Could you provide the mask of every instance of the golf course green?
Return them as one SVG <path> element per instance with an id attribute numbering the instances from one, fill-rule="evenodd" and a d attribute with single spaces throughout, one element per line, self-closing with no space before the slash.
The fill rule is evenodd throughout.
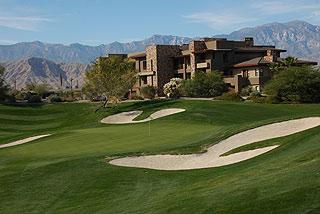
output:
<path id="1" fill-rule="evenodd" d="M 152 101 L 120 103 L 116 109 L 104 109 L 95 114 L 93 110 L 101 104 L 95 103 L 67 103 L 36 105 L 0 105 L 0 145 L 29 137 L 44 134 L 53 135 L 15 146 L 0 149 L 0 213 L 160 213 L 309 213 L 320 213 L 320 126 L 288 136 L 250 144 L 230 152 L 235 152 L 277 144 L 278 148 L 254 158 L 234 164 L 221 167 L 194 170 L 168 171 L 115 166 L 108 164 L 108 160 L 117 157 L 152 154 L 186 154 L 200 152 L 208 146 L 239 132 L 270 123 L 311 116 L 320 116 L 320 104 L 259 104 L 243 102 L 233 102 L 177 100 L 156 100 Z M 149 123 L 114 125 L 99 123 L 101 119 L 109 115 L 127 111 L 142 110 L 143 112 L 137 119 L 143 119 L 158 110 L 168 108 L 182 108 L 187 111 L 151 121 L 151 136 L 148 135 Z"/>

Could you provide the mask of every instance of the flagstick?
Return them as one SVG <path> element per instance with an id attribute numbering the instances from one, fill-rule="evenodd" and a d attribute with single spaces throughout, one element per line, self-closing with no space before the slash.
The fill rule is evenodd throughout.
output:
<path id="1" fill-rule="evenodd" d="M 150 135 L 150 121 L 152 120 L 149 120 L 149 137 Z"/>

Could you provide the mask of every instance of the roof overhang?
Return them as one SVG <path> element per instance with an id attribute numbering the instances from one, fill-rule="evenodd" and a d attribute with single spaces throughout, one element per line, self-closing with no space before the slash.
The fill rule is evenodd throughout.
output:
<path id="1" fill-rule="evenodd" d="M 173 56 L 173 58 L 183 58 L 191 55 L 189 54 L 183 54 L 185 55 L 181 55 Z"/>
<path id="2" fill-rule="evenodd" d="M 202 49 L 204 50 L 193 51 L 192 53 L 196 54 L 199 53 L 213 52 L 226 51 L 232 51 L 232 49 Z"/>
<path id="3" fill-rule="evenodd" d="M 133 59 L 134 59 L 146 57 L 146 54 L 140 54 L 138 55 L 131 56 L 128 58 Z"/>

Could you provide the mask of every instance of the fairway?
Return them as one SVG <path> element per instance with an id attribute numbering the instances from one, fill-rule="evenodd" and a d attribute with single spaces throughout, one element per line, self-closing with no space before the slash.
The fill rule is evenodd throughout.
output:
<path id="1" fill-rule="evenodd" d="M 110 158 L 139 155 L 166 154 L 189 154 L 202 151 L 203 149 L 237 133 L 256 127 L 276 122 L 305 117 L 320 116 L 320 105 L 279 105 L 246 103 L 173 100 L 171 101 L 154 101 L 123 103 L 115 110 L 103 110 L 95 114 L 94 109 L 100 104 L 80 103 L 70 103 L 28 106 L 0 105 L 0 144 L 42 134 L 52 134 L 47 137 L 16 146 L 0 149 L 0 213 L 316 213 L 320 212 L 320 126 L 305 131 L 284 137 L 255 143 L 242 149 L 258 148 L 262 146 L 280 145 L 277 149 L 245 161 L 223 167 L 180 171 L 160 171 L 156 170 L 114 166 L 107 163 Z M 151 121 L 151 136 L 148 135 L 148 123 L 122 124 L 114 125 L 99 123 L 101 119 L 113 114 L 130 111 L 144 111 L 137 119 L 145 119 L 153 112 L 169 108 L 181 108 L 187 111 Z"/>

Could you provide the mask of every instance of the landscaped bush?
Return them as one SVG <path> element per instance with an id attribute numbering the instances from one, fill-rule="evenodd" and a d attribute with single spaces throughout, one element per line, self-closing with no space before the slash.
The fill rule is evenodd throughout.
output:
<path id="1" fill-rule="evenodd" d="M 261 93 L 258 91 L 254 90 L 250 93 L 250 97 L 261 97 Z"/>
<path id="2" fill-rule="evenodd" d="M 165 95 L 169 98 L 178 98 L 180 95 L 180 90 L 182 79 L 178 78 L 171 78 L 169 82 L 165 84 L 163 88 L 164 92 Z"/>
<path id="3" fill-rule="evenodd" d="M 7 95 L 4 97 L 4 101 L 8 103 L 15 103 L 16 102 L 16 98 L 12 95 Z"/>
<path id="4" fill-rule="evenodd" d="M 250 96 L 250 92 L 251 94 L 253 92 L 253 88 L 249 86 L 247 87 L 242 89 L 240 94 L 242 95 L 240 96 Z"/>
<path id="5" fill-rule="evenodd" d="M 75 101 L 75 100 L 72 95 L 66 95 L 68 96 L 64 96 L 60 97 L 63 103 L 64 102 L 71 102 Z"/>
<path id="6" fill-rule="evenodd" d="M 278 97 L 271 95 L 267 96 L 265 99 L 265 103 L 273 104 L 277 104 L 281 103 L 281 101 Z"/>
<path id="7" fill-rule="evenodd" d="M 141 96 L 135 94 L 131 94 L 127 97 L 131 100 L 143 100 L 145 99 Z"/>
<path id="8" fill-rule="evenodd" d="M 252 102 L 259 103 L 265 103 L 266 101 L 266 97 L 258 96 L 251 96 L 246 100 L 251 100 Z"/>
<path id="9" fill-rule="evenodd" d="M 200 71 L 196 71 L 195 75 L 193 79 L 183 81 L 183 82 L 181 86 L 181 90 L 182 94 L 187 96 L 194 97 L 214 97 L 219 96 L 228 91 L 228 88 L 226 83 L 224 82 L 223 77 L 223 73 L 218 71 L 206 72 Z"/>
<path id="10" fill-rule="evenodd" d="M 40 103 L 41 101 L 41 97 L 38 95 L 33 95 L 28 99 L 28 103 Z"/>
<path id="11" fill-rule="evenodd" d="M 15 98 L 18 100 L 27 100 L 33 95 L 31 93 L 23 91 L 21 91 L 17 94 L 16 94 Z"/>
<path id="12" fill-rule="evenodd" d="M 229 93 L 224 93 L 220 96 L 215 98 L 217 100 L 233 101 L 234 101 L 238 102 L 243 101 L 243 100 L 239 94 L 237 93 L 227 92 Z"/>
<path id="13" fill-rule="evenodd" d="M 157 92 L 157 89 L 155 87 L 151 86 L 147 86 L 141 89 L 141 94 L 142 94 L 144 98 L 150 99 L 154 99 Z"/>
<path id="14" fill-rule="evenodd" d="M 54 95 L 54 96 L 49 97 L 50 102 L 53 103 L 58 102 L 62 102 L 62 99 L 58 96 Z"/>

